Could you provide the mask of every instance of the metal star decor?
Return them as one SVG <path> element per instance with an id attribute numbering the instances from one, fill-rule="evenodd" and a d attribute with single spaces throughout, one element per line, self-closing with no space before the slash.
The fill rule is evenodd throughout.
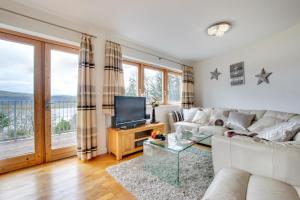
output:
<path id="1" fill-rule="evenodd" d="M 269 77 L 272 73 L 273 72 L 266 73 L 265 69 L 263 68 L 260 74 L 255 75 L 258 79 L 257 85 L 258 85 L 264 82 L 269 83 Z"/>
<path id="2" fill-rule="evenodd" d="M 218 71 L 217 67 L 213 72 L 209 72 L 211 73 L 211 80 L 214 79 L 218 80 L 218 76 L 222 73 L 218 72 Z"/>

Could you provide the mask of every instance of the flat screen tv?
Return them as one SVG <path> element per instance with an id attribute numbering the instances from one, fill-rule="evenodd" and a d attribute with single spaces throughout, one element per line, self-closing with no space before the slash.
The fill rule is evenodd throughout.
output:
<path id="1" fill-rule="evenodd" d="M 114 116 L 112 119 L 112 126 L 116 128 L 133 128 L 146 122 L 146 98 L 144 97 L 119 96 L 118 96 L 115 96 L 114 103 L 115 101 L 114 112 Z"/>

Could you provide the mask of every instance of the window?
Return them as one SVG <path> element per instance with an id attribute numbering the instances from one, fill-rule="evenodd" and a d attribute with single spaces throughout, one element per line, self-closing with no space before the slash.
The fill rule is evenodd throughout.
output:
<path id="1" fill-rule="evenodd" d="M 165 68 L 153 66 L 147 64 L 125 60 L 123 60 L 124 79 L 125 85 L 125 96 L 145 96 L 148 104 L 152 97 L 156 98 L 163 104 L 177 104 L 181 102 L 182 76 L 181 72 L 177 72 Z"/>
<path id="2" fill-rule="evenodd" d="M 128 96 L 138 96 L 138 66 L 137 66 L 133 64 L 127 63 L 123 63 L 124 76 L 125 88 L 125 95 Z"/>
<path id="3" fill-rule="evenodd" d="M 156 70 L 149 68 L 145 68 L 144 71 L 144 94 L 146 98 L 148 104 L 151 99 L 152 98 L 156 98 L 158 101 L 163 102 L 163 72 L 158 70 Z"/>
<path id="4" fill-rule="evenodd" d="M 181 98 L 182 80 L 182 76 L 179 74 L 168 73 L 168 101 L 174 103 L 179 103 L 181 102 Z"/>

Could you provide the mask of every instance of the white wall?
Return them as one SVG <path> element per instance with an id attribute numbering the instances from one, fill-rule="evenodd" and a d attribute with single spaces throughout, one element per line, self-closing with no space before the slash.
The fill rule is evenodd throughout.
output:
<path id="1" fill-rule="evenodd" d="M 300 113 L 300 39 L 300 24 L 299 24 L 283 32 L 274 35 L 262 41 L 256 43 L 224 54 L 216 57 L 204 60 L 196 64 L 195 69 L 195 82 L 196 104 L 207 107 L 225 107 L 251 109 L 266 109 Z M 229 77 L 229 65 L 241 61 L 245 61 L 245 85 L 237 86 L 230 86 Z M 263 67 L 268 72 L 274 73 L 269 77 L 270 84 L 263 83 L 257 86 L 257 78 L 254 76 L 260 72 Z M 217 68 L 222 73 L 219 77 L 218 81 L 214 80 L 210 80 L 210 73 Z"/>
<path id="2" fill-rule="evenodd" d="M 75 22 L 70 19 L 65 19 L 27 7 L 22 6 L 10 1 L 0 0 L 1 3 L 1 7 L 7 8 L 17 12 L 50 22 L 85 32 L 97 36 L 97 39 L 94 40 L 95 57 L 96 71 L 96 90 L 97 112 L 98 152 L 99 155 L 107 152 L 106 122 L 106 118 L 102 112 L 102 101 L 104 62 L 105 40 L 111 40 L 132 47 L 171 59 L 175 59 L 168 55 L 148 49 L 142 46 L 129 41 L 124 38 L 115 35 L 99 28 L 91 26 L 88 24 L 84 24 L 80 22 Z M 81 35 L 79 34 L 35 21 L 11 14 L 4 11 L 0 10 L 0 27 L 14 30 L 26 33 L 72 44 L 79 46 Z M 138 60 L 141 60 L 158 65 L 170 67 L 174 69 L 180 70 L 180 66 L 176 65 L 176 64 L 160 60 L 152 56 L 146 55 L 127 49 L 123 49 L 125 56 Z M 162 106 L 157 109 L 157 119 L 163 122 L 167 122 L 167 113 L 171 110 L 176 109 L 180 106 Z"/>

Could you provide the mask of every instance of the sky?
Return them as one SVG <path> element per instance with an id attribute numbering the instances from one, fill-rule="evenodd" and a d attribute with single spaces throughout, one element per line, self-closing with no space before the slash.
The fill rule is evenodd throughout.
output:
<path id="1" fill-rule="evenodd" d="M 8 41 L 0 39 L 0 90 L 15 92 L 29 93 L 32 94 L 34 85 L 33 86 L 34 74 L 34 47 L 30 45 L 13 42 Z M 78 55 L 63 52 L 54 50 L 51 50 L 51 95 L 76 95 L 77 91 Z"/>

